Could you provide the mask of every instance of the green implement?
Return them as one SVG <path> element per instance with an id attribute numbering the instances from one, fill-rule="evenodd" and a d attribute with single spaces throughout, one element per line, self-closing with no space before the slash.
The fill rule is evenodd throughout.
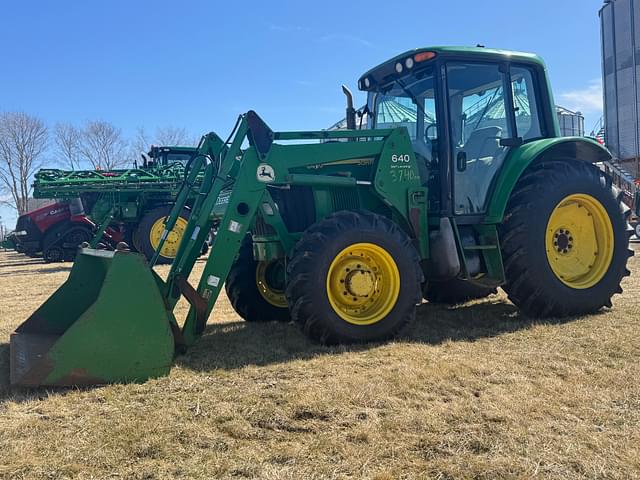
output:
<path id="1" fill-rule="evenodd" d="M 163 223 L 178 195 L 185 187 L 184 176 L 191 160 L 198 153 L 196 147 L 180 146 L 152 147 L 133 168 L 112 170 L 83 170 L 69 171 L 53 169 L 42 169 L 35 174 L 34 197 L 65 200 L 80 199 L 84 212 L 93 223 L 110 227 L 109 233 L 117 239 L 113 244 L 124 240 L 132 250 L 145 254 L 148 259 L 152 257 L 159 241 Z M 184 227 L 187 223 L 191 205 L 197 192 L 198 179 L 188 188 L 189 198 L 180 214 L 180 219 L 168 243 L 158 256 L 158 263 L 169 263 L 173 260 Z M 76 254 L 78 243 L 70 239 L 66 242 L 70 257 Z M 94 232 L 94 244 L 104 240 L 102 233 Z M 43 244 L 43 257 L 47 259 L 47 246 Z"/>
<path id="2" fill-rule="evenodd" d="M 17 245 L 15 238 L 14 232 L 10 232 L 12 233 L 7 234 L 4 239 L 0 242 L 0 247 L 4 249 L 13 250 L 15 250 Z"/>
<path id="3" fill-rule="evenodd" d="M 190 215 L 166 281 L 159 278 L 142 255 L 122 249 L 113 253 L 83 248 L 67 282 L 11 337 L 11 380 L 16 385 L 67 385 L 140 381 L 168 373 L 173 355 L 183 352 L 203 334 L 223 287 L 235 311 L 247 321 L 292 320 L 313 340 L 326 344 L 380 341 L 392 338 L 411 324 L 422 300 L 456 303 L 489 295 L 500 285 L 515 305 L 528 315 L 545 318 L 587 314 L 609 306 L 627 271 L 630 210 L 621 202 L 621 193 L 596 164 L 611 159 L 607 150 L 591 139 L 560 137 L 544 62 L 534 55 L 480 48 L 435 47 L 408 51 L 365 73 L 358 86 L 368 94 L 366 130 L 275 132 L 253 111 L 241 115 L 227 142 L 211 132 L 202 138 L 171 211 L 162 226 L 152 266 L 195 188 Z M 190 283 L 191 274 L 213 224 L 218 223 L 217 236 L 196 285 Z M 185 320 L 178 322 L 172 311 L 182 297 L 191 305 Z M 346 88 L 348 125 L 357 125 L 350 92 Z"/>

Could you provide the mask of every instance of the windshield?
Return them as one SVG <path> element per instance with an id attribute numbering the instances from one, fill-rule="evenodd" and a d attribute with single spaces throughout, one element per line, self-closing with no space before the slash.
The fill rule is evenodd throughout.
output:
<path id="1" fill-rule="evenodd" d="M 431 69 L 426 72 L 420 72 L 416 75 L 402 78 L 385 87 L 382 92 L 369 93 L 369 110 L 373 112 L 370 127 L 375 128 L 389 128 L 406 127 L 413 142 L 423 143 L 436 137 L 436 122 L 434 84 L 434 78 Z"/>
<path id="2" fill-rule="evenodd" d="M 383 88 L 378 92 L 369 92 L 368 109 L 371 113 L 368 120 L 368 127 L 379 129 L 405 127 L 409 134 L 423 183 L 428 185 L 429 189 L 430 206 L 435 210 L 439 209 L 441 188 L 439 178 L 438 138 L 434 72 L 433 68 L 427 68 L 396 80 Z"/>
<path id="3" fill-rule="evenodd" d="M 189 161 L 193 155 L 189 153 L 176 153 L 170 152 L 166 154 L 166 164 L 168 165 L 177 162 L 186 165 Z"/>
<path id="4" fill-rule="evenodd" d="M 421 166 L 435 168 L 438 160 L 435 91 L 433 68 L 428 68 L 397 80 L 384 87 L 381 92 L 370 92 L 368 107 L 372 113 L 369 122 L 369 128 L 394 128 L 403 127 L 407 129 L 412 142 L 412 146 Z"/>

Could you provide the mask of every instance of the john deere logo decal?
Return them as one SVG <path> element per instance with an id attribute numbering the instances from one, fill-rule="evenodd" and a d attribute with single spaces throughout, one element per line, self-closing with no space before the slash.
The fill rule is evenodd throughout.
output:
<path id="1" fill-rule="evenodd" d="M 267 183 L 275 181 L 275 174 L 274 170 L 272 166 L 267 164 L 259 164 L 257 171 L 257 180 L 261 182 Z"/>

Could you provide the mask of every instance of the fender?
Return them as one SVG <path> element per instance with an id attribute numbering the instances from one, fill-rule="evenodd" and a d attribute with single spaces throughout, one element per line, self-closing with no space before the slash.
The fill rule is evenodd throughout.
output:
<path id="1" fill-rule="evenodd" d="M 508 200 L 517 182 L 525 171 L 532 163 L 549 159 L 563 160 L 574 159 L 595 163 L 609 161 L 612 157 L 609 151 L 594 139 L 586 137 L 560 137 L 548 139 L 542 139 L 525 144 L 511 151 L 497 177 L 493 190 L 484 223 L 498 223 L 502 222 Z"/>

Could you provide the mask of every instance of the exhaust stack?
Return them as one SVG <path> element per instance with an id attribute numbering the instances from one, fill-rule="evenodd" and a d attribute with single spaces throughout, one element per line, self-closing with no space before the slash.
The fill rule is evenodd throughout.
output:
<path id="1" fill-rule="evenodd" d="M 356 130 L 356 112 L 353 106 L 353 95 L 349 88 L 345 85 L 342 85 L 342 90 L 345 95 L 347 100 L 346 115 L 346 119 L 347 129 L 352 130 Z"/>

